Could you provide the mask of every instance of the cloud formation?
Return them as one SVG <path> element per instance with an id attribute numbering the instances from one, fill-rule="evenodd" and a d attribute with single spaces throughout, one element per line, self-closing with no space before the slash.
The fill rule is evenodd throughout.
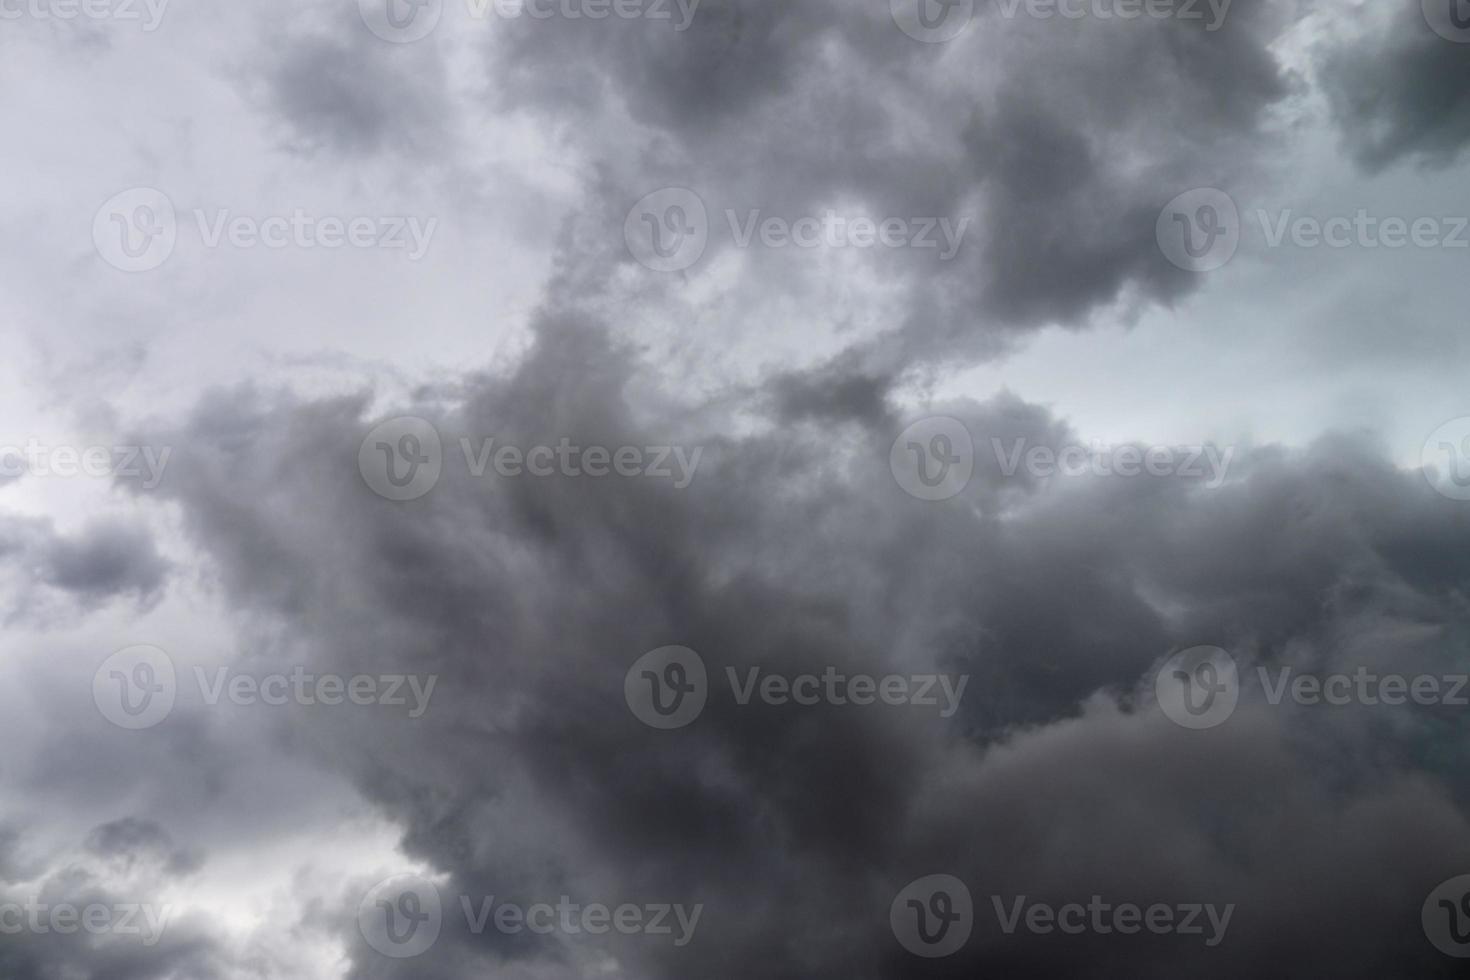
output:
<path id="1" fill-rule="evenodd" d="M 22 152 L 0 210 L 13 283 L 0 308 L 28 341 L 0 392 L 15 443 L 169 446 L 168 470 L 88 482 L 35 473 L 0 483 L 0 740 L 0 975 L 88 980 L 304 980 L 833 977 L 1456 976 L 1464 895 L 1445 884 L 1470 871 L 1464 713 L 1470 424 L 1454 385 L 1463 284 L 1452 249 L 1272 249 L 1248 234 L 1259 203 L 1313 216 L 1459 214 L 1467 54 L 1456 11 L 1426 1 L 1382 10 L 1343 0 L 886 2 L 368 0 L 165 11 L 158 27 L 25 14 L 0 35 L 0 96 Z M 377 248 L 202 239 L 198 214 L 247 221 L 435 220 L 434 246 L 413 259 Z M 1187 231 L 1239 239 L 1219 268 L 1188 270 L 1162 239 L 1167 204 L 1206 191 Z M 156 932 L 67 928 L 68 915 L 138 906 L 158 913 Z M 102 210 L 128 187 L 150 189 L 145 209 Z M 1161 909 L 1200 928 L 1126 928 Z M 146 270 L 132 261 L 167 239 L 172 251 Z"/>

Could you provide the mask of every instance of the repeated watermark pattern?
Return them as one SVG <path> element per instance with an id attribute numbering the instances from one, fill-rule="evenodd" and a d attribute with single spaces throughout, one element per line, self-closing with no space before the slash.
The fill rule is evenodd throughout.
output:
<path id="1" fill-rule="evenodd" d="M 1189 272 L 1204 273 L 1220 269 L 1231 261 L 1239 247 L 1241 239 L 1241 226 L 1238 208 L 1230 195 L 1216 188 L 1199 188 L 1184 192 L 1173 199 L 1163 208 L 1156 223 L 1156 240 L 1165 258 L 1174 265 Z"/>
<path id="2" fill-rule="evenodd" d="M 1223 940 L 1236 907 L 1233 903 L 1217 907 L 1214 903 L 1152 903 L 1145 906 L 1127 902 L 1112 904 L 1099 895 L 1092 895 L 1087 903 L 1066 903 L 1058 906 L 1029 900 L 1022 894 L 1006 902 L 999 896 L 991 896 L 991 902 L 1002 931 L 1009 935 L 1021 930 L 1041 936 L 1057 932 L 1069 935 L 1130 935 L 1148 932 L 1157 935 L 1199 936 L 1205 947 L 1216 948 Z"/>
<path id="3" fill-rule="evenodd" d="M 1159 668 L 1155 677 L 1155 695 L 1161 711 L 1172 721 L 1182 727 L 1192 729 L 1214 728 L 1228 720 L 1236 709 L 1240 695 L 1239 671 L 1235 660 L 1227 650 L 1213 646 L 1197 646 L 1179 652 L 1168 658 Z"/>
<path id="4" fill-rule="evenodd" d="M 1422 0 L 1421 7 L 1425 19 L 1435 33 L 1447 40 L 1455 43 L 1464 44 L 1470 43 L 1470 6 L 1463 0 Z"/>
<path id="5" fill-rule="evenodd" d="M 1007 21 L 1021 16 L 1039 20 L 1063 19 L 1068 20 L 1132 21 L 1142 19 L 1157 20 L 1173 20 L 1201 23 L 1205 31 L 1212 33 L 1222 28 L 1234 0 L 992 0 L 994 6 Z"/>
<path id="6" fill-rule="evenodd" d="M 1470 218 L 1462 216 L 1421 216 L 1412 218 L 1376 215 L 1362 207 L 1352 215 L 1319 216 L 1298 214 L 1289 208 L 1276 212 L 1257 209 L 1253 213 L 1260 226 L 1266 246 L 1272 250 L 1284 247 L 1341 249 L 1350 248 L 1377 249 L 1399 249 L 1407 247 L 1426 249 L 1470 249 Z"/>
<path id="7" fill-rule="evenodd" d="M 1261 665 L 1257 670 L 1267 702 L 1275 707 L 1288 697 L 1295 704 L 1307 706 L 1321 705 L 1342 706 L 1357 704 L 1369 706 L 1414 704 L 1422 706 L 1440 705 L 1462 707 L 1470 704 L 1464 692 L 1470 681 L 1470 674 L 1422 674 L 1410 676 L 1396 673 L 1379 674 L 1361 665 L 1352 674 L 1336 673 L 1322 675 L 1298 672 L 1288 665 L 1272 671 Z"/>
<path id="8" fill-rule="evenodd" d="M 1470 958 L 1470 874 L 1453 877 L 1434 888 L 1424 902 L 1421 911 L 1421 922 L 1425 935 L 1433 946 L 1445 955 L 1456 958 Z"/>
<path id="9" fill-rule="evenodd" d="M 65 902 L 46 903 L 34 899 L 22 902 L 0 901 L 0 935 L 74 935 L 80 933 L 97 936 L 139 937 L 144 947 L 152 947 L 162 939 L 173 911 L 171 904 L 127 903 L 105 903 L 95 902 L 81 905 Z"/>
<path id="10" fill-rule="evenodd" d="M 966 31 L 974 17 L 976 4 L 975 0 L 890 0 L 890 11 L 895 24 L 908 36 L 924 43 L 941 44 L 955 39 Z"/>
<path id="11" fill-rule="evenodd" d="M 970 217 L 876 217 L 862 214 L 842 214 L 832 209 L 810 215 L 767 215 L 760 209 L 724 210 L 723 223 L 735 248 L 747 249 L 756 244 L 768 249 L 899 249 L 932 250 L 940 262 L 948 262 L 957 255 L 972 221 Z M 636 202 L 624 222 L 624 239 L 630 253 L 642 265 L 659 272 L 678 272 L 690 268 L 704 255 L 712 235 L 721 225 L 712 225 L 706 204 L 696 192 L 680 186 L 656 190 Z"/>
<path id="12" fill-rule="evenodd" d="M 1439 494 L 1453 500 L 1470 501 L 1470 415 L 1448 421 L 1434 431 L 1426 440 L 1421 451 L 1421 468 L 1430 486 Z"/>
<path id="13" fill-rule="evenodd" d="M 490 896 L 459 895 L 454 906 L 462 915 L 467 933 L 479 936 L 492 930 L 505 935 L 531 934 L 549 936 L 645 935 L 681 948 L 692 942 L 704 909 L 703 904 L 649 903 L 583 903 L 563 894 L 554 902 L 517 903 Z M 371 948 L 389 958 L 404 959 L 420 956 L 436 943 L 445 925 L 445 901 L 436 885 L 422 876 L 409 874 L 393 876 L 375 885 L 360 901 L 357 918 L 360 932 Z"/>
<path id="14" fill-rule="evenodd" d="M 172 448 L 134 445 L 120 446 L 88 445 L 49 445 L 33 437 L 22 446 L 0 444 L 0 478 L 16 479 L 27 475 L 40 478 L 125 478 L 137 481 L 142 488 L 150 490 L 159 487 L 172 454 Z"/>
<path id="15" fill-rule="evenodd" d="M 890 469 L 901 488 L 912 496 L 925 501 L 939 501 L 951 499 L 964 491 L 973 476 L 975 461 L 974 443 L 968 428 L 960 420 L 950 417 L 936 416 L 914 422 L 896 438 L 890 450 Z"/>
<path id="16" fill-rule="evenodd" d="M 404 253 L 408 261 L 418 261 L 426 255 L 438 226 L 438 219 L 409 215 L 318 215 L 299 207 L 285 214 L 255 215 L 238 213 L 226 208 L 192 210 L 198 245 L 213 251 L 227 246 L 234 249 L 379 250 Z M 93 222 L 93 241 L 99 255 L 112 267 L 127 272 L 148 272 L 163 266 L 176 251 L 182 227 L 173 202 L 165 193 L 153 188 L 134 188 L 112 197 L 98 209 Z"/>
<path id="17" fill-rule="evenodd" d="M 1235 904 L 1157 902 L 1145 905 L 1129 902 L 1112 902 L 1095 893 L 1086 901 L 1055 905 L 1021 896 L 990 895 L 989 901 L 1001 933 L 1009 936 L 1022 931 L 1037 935 L 1135 935 L 1143 933 L 1197 937 L 1205 947 L 1214 948 L 1223 943 L 1235 910 Z M 896 939 L 908 951 L 923 958 L 941 958 L 955 954 L 966 945 L 974 928 L 976 912 L 971 893 L 963 881 L 951 875 L 938 874 L 918 879 L 903 888 L 890 906 L 890 923 Z"/>
<path id="18" fill-rule="evenodd" d="M 675 32 L 683 33 L 693 25 L 701 0 L 464 0 L 464 11 L 470 22 L 505 21 L 576 21 L 635 20 L 670 26 Z M 359 0 L 359 10 L 363 23 L 375 36 L 390 43 L 405 44 L 422 40 L 436 31 L 445 16 L 446 0 Z"/>
<path id="19" fill-rule="evenodd" d="M 1091 445 L 1071 444 L 1057 448 L 1041 445 L 1032 445 L 1024 438 L 1012 440 L 1008 446 L 999 439 L 991 438 L 991 444 L 1003 476 L 1010 478 L 1023 471 L 1028 475 L 1037 478 L 1096 476 L 1182 478 L 1203 480 L 1206 488 L 1215 489 L 1223 485 L 1235 453 L 1235 447 L 1219 447 L 1212 445 L 1182 446 L 1111 446 L 1097 441 Z"/>
<path id="20" fill-rule="evenodd" d="M 555 445 L 541 444 L 526 447 L 500 443 L 494 438 L 473 439 L 463 436 L 457 445 L 468 473 L 479 480 L 492 472 L 500 478 L 639 478 L 669 481 L 675 489 L 683 490 L 692 485 L 703 455 L 703 447 L 689 448 L 677 445 L 609 447 L 576 443 L 564 436 Z M 382 422 L 370 431 L 359 446 L 359 471 L 366 485 L 379 496 L 400 502 L 418 499 L 429 493 L 441 479 L 446 462 L 442 438 L 433 424 L 419 417 L 403 416 Z"/>
<path id="21" fill-rule="evenodd" d="M 989 441 L 1000 476 L 1011 479 L 1021 474 L 1037 479 L 1095 477 L 1187 479 L 1197 481 L 1208 490 L 1224 486 L 1237 449 L 1209 444 L 1178 446 L 1111 445 L 1100 442 L 1056 446 L 1034 445 L 1025 437 L 1008 440 L 992 437 Z M 889 466 L 896 481 L 907 494 L 926 501 L 946 501 L 963 492 L 973 477 L 976 463 L 975 441 L 964 422 L 944 415 L 914 421 L 896 438 L 890 449 Z"/>
<path id="22" fill-rule="evenodd" d="M 138 25 L 143 32 L 151 33 L 159 29 L 171 0 L 0 0 L 0 21 L 19 21 L 23 20 L 71 22 L 79 20 Z"/>
<path id="23" fill-rule="evenodd" d="M 837 707 L 908 706 L 937 709 L 940 717 L 947 719 L 956 715 L 970 678 L 966 675 L 915 674 L 897 675 L 848 674 L 829 664 L 821 673 L 782 674 L 754 666 L 743 669 L 725 667 L 724 675 L 734 704 L 743 708 L 755 701 L 771 707 L 828 705 Z M 653 650 L 639 658 L 625 675 L 624 694 L 629 708 L 638 719 L 653 728 L 668 730 L 687 726 L 700 716 L 710 696 L 708 673 L 702 658 L 689 647 L 669 646 Z"/>
<path id="24" fill-rule="evenodd" d="M 1398 250 L 1407 248 L 1453 250 L 1470 249 L 1470 217 L 1447 215 L 1378 215 L 1363 207 L 1350 214 L 1320 215 L 1298 213 L 1294 208 L 1254 209 L 1249 212 L 1259 230 L 1259 241 L 1266 250 L 1295 249 L 1331 249 Z M 1160 250 L 1171 263 L 1187 271 L 1200 273 L 1218 270 L 1235 258 L 1247 226 L 1232 196 L 1216 188 L 1199 188 L 1182 193 L 1167 204 L 1157 220 L 1156 235 Z"/>
<path id="25" fill-rule="evenodd" d="M 1022 18 L 1043 21 L 1062 20 L 1075 21 L 1087 19 L 1101 21 L 1172 20 L 1201 24 L 1206 32 L 1214 33 L 1223 27 L 1234 0 L 985 0 L 1003 20 L 1012 21 Z M 890 13 L 897 27 L 906 35 L 923 43 L 941 44 L 954 40 L 963 34 L 977 15 L 977 0 L 890 0 Z"/>
<path id="26" fill-rule="evenodd" d="M 1310 673 L 1288 666 L 1256 665 L 1255 674 L 1265 703 L 1275 708 L 1285 702 L 1304 707 L 1390 706 L 1449 707 L 1470 707 L 1470 674 L 1453 672 L 1408 674 L 1380 671 L 1361 665 L 1349 672 Z M 1163 714 L 1182 727 L 1194 729 L 1214 728 L 1225 723 L 1236 710 L 1242 693 L 1242 679 L 1236 660 L 1228 651 L 1210 645 L 1182 651 L 1167 659 L 1155 674 L 1155 695 Z"/>
<path id="27" fill-rule="evenodd" d="M 345 675 L 311 672 L 299 664 L 284 672 L 251 673 L 225 666 L 210 669 L 195 665 L 187 676 L 193 679 L 202 703 L 214 708 L 223 702 L 240 707 L 268 706 L 329 707 L 350 706 L 400 709 L 411 719 L 421 718 L 428 710 L 439 677 L 404 673 Z M 103 717 L 118 727 L 130 730 L 149 729 L 163 722 L 174 710 L 181 681 L 172 659 L 163 649 L 150 645 L 139 645 L 121 649 L 107 658 L 94 673 L 92 686 L 94 702 Z"/>
<path id="28" fill-rule="evenodd" d="M 974 905 L 970 891 L 963 881 L 948 874 L 934 874 L 915 880 L 900 891 L 890 906 L 890 925 L 896 938 L 905 949 L 917 956 L 934 959 L 952 955 L 965 946 L 971 935 L 974 924 Z"/>

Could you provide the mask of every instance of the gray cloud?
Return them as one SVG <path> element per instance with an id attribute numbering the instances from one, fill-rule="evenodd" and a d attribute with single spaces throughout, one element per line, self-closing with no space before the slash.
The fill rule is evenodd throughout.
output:
<path id="1" fill-rule="evenodd" d="M 969 32 L 940 49 L 905 38 L 882 9 L 820 3 L 772 13 L 759 4 L 732 1 L 701 9 L 685 33 L 649 21 L 544 23 L 524 19 L 499 26 L 489 63 L 505 102 L 584 119 L 597 142 L 581 149 L 608 167 L 589 234 L 620 249 L 623 219 L 637 198 L 659 186 L 687 186 L 703 196 L 714 228 L 709 252 L 694 275 L 729 249 L 726 210 L 799 218 L 848 201 L 876 217 L 971 217 L 974 231 L 954 262 L 943 265 L 923 249 L 883 255 L 880 269 L 909 291 L 909 315 L 878 339 L 854 345 L 870 372 L 897 373 L 913 363 L 993 357 L 1030 329 L 1050 323 L 1079 324 L 1110 303 L 1172 303 L 1201 282 L 1164 261 L 1155 240 L 1155 220 L 1172 196 L 1198 186 L 1247 189 L 1270 172 L 1261 162 L 1275 141 L 1267 116 L 1299 86 L 1269 47 L 1293 21 L 1294 4 L 1237 4 L 1219 31 L 1186 19 L 1133 23 L 1006 18 L 983 3 Z M 747 273 L 750 295 L 817 290 L 819 273 L 798 271 L 785 255 L 755 247 Z M 635 148 L 591 123 L 596 115 L 625 113 L 646 132 Z M 595 245 L 574 253 L 579 264 L 608 261 Z M 735 74 L 757 84 L 724 85 Z"/>
<path id="2" fill-rule="evenodd" d="M 1254 670 L 1466 672 L 1466 515 L 1370 433 L 1335 430 L 1292 446 L 1239 441 L 1227 479 L 1007 476 L 996 443 L 1057 446 L 1110 426 L 1107 387 L 1138 387 L 1129 422 L 1171 429 L 1186 408 L 1228 433 L 1299 417 L 1324 364 L 1361 417 L 1402 391 L 1427 404 L 1423 363 L 1454 364 L 1455 290 L 1371 256 L 1327 269 L 1320 251 L 1268 263 L 1249 253 L 1216 279 L 1180 272 L 1154 242 L 1159 209 L 1183 189 L 1220 186 L 1247 207 L 1339 133 L 1363 179 L 1401 163 L 1451 169 L 1464 143 L 1462 48 L 1432 34 L 1411 2 L 1386 33 L 1324 34 L 1321 3 L 1237 0 L 1219 31 L 1186 21 L 1009 18 L 983 0 L 967 33 L 943 46 L 904 37 L 884 2 L 704 0 L 687 32 L 650 20 L 456 20 L 412 45 L 374 38 L 350 3 L 179 12 L 155 40 L 88 23 L 92 47 L 65 51 L 7 32 L 0 46 L 50 85 L 10 104 L 23 155 L 10 211 L 17 321 L 40 324 L 45 415 L 76 407 L 91 428 L 139 428 L 138 444 L 176 447 L 166 482 L 96 517 L 90 496 L 6 490 L 44 516 L 0 516 L 0 607 L 5 613 L 0 900 L 117 901 L 186 893 L 201 904 L 157 945 L 33 932 L 0 937 L 0 975 L 104 980 L 398 978 L 1178 977 L 1460 975 L 1423 937 L 1418 909 L 1436 883 L 1470 870 L 1464 725 L 1451 706 L 1269 706 Z M 425 714 L 205 704 L 186 694 L 158 727 L 125 733 L 93 705 L 93 673 L 110 651 L 145 642 L 166 645 L 178 668 L 434 674 L 438 688 Z M 420 266 L 197 248 L 187 213 L 196 204 L 317 206 L 334 189 L 362 210 L 401 190 L 444 215 L 445 242 Z M 644 936 L 474 935 L 455 922 L 459 894 L 518 902 L 702 903 L 700 930 L 687 948 Z M 1234 902 L 1232 929 L 1218 949 L 1182 937 L 1004 934 L 989 903 L 1024 895 L 1036 901 Z M 825 212 L 974 219 L 953 262 L 916 249 L 838 253 L 734 245 L 726 212 L 795 218 Z M 727 671 L 824 672 L 966 675 L 959 710 L 738 705 L 725 693 Z M 473 476 L 460 439 L 506 445 L 676 446 L 702 452 L 694 479 Z M 1167 317 L 1197 342 L 1124 367 L 1057 363 L 1068 405 L 955 370 L 1035 347 L 1062 362 L 1081 331 Z M 452 917 L 436 947 L 413 961 L 384 958 L 358 933 L 357 902 L 401 858 L 437 873 Z M 93 203 L 140 182 L 170 189 L 183 222 L 177 254 L 153 273 L 117 276 L 86 242 Z M 1227 647 L 1247 671 L 1240 708 L 1220 729 L 1184 731 L 1154 704 L 1153 674 L 1171 653 L 1202 643 Z M 956 956 L 924 962 L 903 951 L 888 925 L 889 902 L 908 881 L 937 872 L 961 877 L 976 897 L 976 934 Z M 656 275 L 633 260 L 622 234 L 632 204 L 663 185 L 695 189 L 712 219 L 709 248 L 687 272 Z M 444 472 L 427 496 L 399 504 L 373 494 L 359 472 L 359 449 L 373 422 L 398 413 L 429 419 L 443 438 Z M 641 654 L 670 643 L 700 651 L 717 691 L 688 728 L 654 732 L 624 702 L 625 673 Z M 895 438 L 924 414 L 960 419 L 975 440 L 975 472 L 963 494 L 937 504 L 906 495 L 888 469 Z M 1288 338 L 1288 391 L 1257 382 L 1273 330 Z M 1325 184 L 1313 208 L 1378 197 Z M 31 409 L 19 384 L 2 387 L 20 432 Z M 248 382 L 243 349 L 280 374 Z M 382 820 L 402 834 L 398 858 L 381 838 Z M 341 336 L 363 351 L 313 351 Z"/>
<path id="3" fill-rule="evenodd" d="M 1360 166 L 1375 173 L 1403 160 L 1443 169 L 1456 161 L 1470 137 L 1470 108 L 1464 95 L 1470 80 L 1470 48 L 1433 32 L 1418 3 L 1406 3 L 1394 8 L 1385 30 L 1355 43 L 1332 47 L 1324 56 L 1321 69 L 1323 84 L 1347 146 Z"/>
<path id="4" fill-rule="evenodd" d="M 863 424 L 806 412 L 775 433 L 737 438 L 706 426 L 698 406 L 639 419 L 623 393 L 637 388 L 641 364 L 590 321 L 550 317 L 521 367 L 473 382 L 451 410 L 432 392 L 409 410 L 435 420 L 451 458 L 461 434 L 509 443 L 703 444 L 706 464 L 687 491 L 639 480 L 473 478 L 451 459 L 429 497 L 398 505 L 370 494 L 356 471 L 356 448 L 367 428 L 362 397 L 306 403 L 221 392 L 183 429 L 150 437 L 202 450 L 181 456 L 168 485 L 244 611 L 299 621 L 298 653 L 315 664 L 366 669 L 404 663 L 441 676 L 446 699 L 412 727 L 344 717 L 313 721 L 311 741 L 405 828 L 405 848 L 450 876 L 446 892 L 530 901 L 577 892 L 584 900 L 705 902 L 700 937 L 684 951 L 630 939 L 561 941 L 448 932 L 426 957 L 398 965 L 356 945 L 354 976 L 475 976 L 491 968 L 529 975 L 604 948 L 639 975 L 972 975 L 976 969 L 1087 976 L 1235 975 L 1264 963 L 1368 976 L 1407 962 L 1431 975 L 1436 963 L 1416 927 L 1418 901 L 1466 861 L 1458 739 L 1439 712 L 1345 712 L 1330 721 L 1252 703 L 1218 733 L 1187 733 L 1163 719 L 1141 694 L 1165 654 L 1203 642 L 1229 647 L 1244 662 L 1348 669 L 1372 656 L 1444 671 L 1462 663 L 1454 640 L 1468 625 L 1458 595 L 1467 572 L 1455 507 L 1358 438 L 1330 437 L 1304 451 L 1253 450 L 1218 489 L 1185 479 L 1090 479 L 1062 487 L 1004 476 L 986 439 L 1064 440 L 1067 427 L 1014 397 L 934 407 L 964 420 L 982 447 L 968 494 L 943 506 L 907 498 L 887 470 L 887 448 L 905 421 L 892 407 Z M 1238 933 L 1207 957 L 1181 940 L 1047 942 L 992 933 L 926 973 L 887 933 L 886 904 L 906 881 L 942 869 L 966 879 L 978 894 L 1238 903 Z M 713 699 L 698 723 L 673 734 L 643 728 L 622 703 L 623 673 L 642 652 L 670 642 L 693 646 L 717 677 L 727 668 L 970 673 L 973 689 L 955 719 L 825 706 L 803 712 Z M 263 512 L 255 501 L 285 498 L 294 506 Z M 311 574 L 331 554 L 336 575 Z"/>
<path id="5" fill-rule="evenodd" d="M 325 152 L 333 156 L 359 158 L 385 154 L 417 161 L 439 157 L 449 148 L 450 112 L 443 63 L 430 49 L 386 45 L 347 26 L 331 34 L 305 30 L 262 41 L 262 57 L 246 76 L 263 84 L 263 105 L 285 125 L 288 148 L 301 153 Z"/>
<path id="6" fill-rule="evenodd" d="M 118 597 L 131 597 L 142 606 L 156 601 L 165 585 L 170 564 L 158 553 L 153 537 L 145 528 L 118 519 L 96 519 L 74 535 L 59 534 L 48 520 L 9 517 L 0 522 L 0 567 L 8 566 L 16 580 L 10 616 L 26 619 L 46 619 L 48 609 L 59 613 L 68 605 L 86 609 Z"/>

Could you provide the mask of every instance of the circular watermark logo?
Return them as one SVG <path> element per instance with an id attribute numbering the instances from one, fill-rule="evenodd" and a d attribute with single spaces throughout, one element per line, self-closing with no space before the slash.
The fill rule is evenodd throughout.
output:
<path id="1" fill-rule="evenodd" d="M 890 910 L 890 923 L 895 936 L 903 947 L 914 955 L 926 958 L 939 958 L 952 955 L 965 945 L 971 934 L 974 918 L 972 898 L 966 884 L 951 875 L 937 874 L 921 878 L 906 886 L 893 901 Z"/>
<path id="2" fill-rule="evenodd" d="M 646 653 L 630 668 L 625 677 L 624 693 L 629 708 L 640 721 L 654 729 L 671 730 L 685 727 L 697 719 L 704 709 L 708 695 L 707 673 L 703 661 L 695 651 L 683 646 L 668 646 Z"/>
<path id="3" fill-rule="evenodd" d="M 358 0 L 359 11 L 364 23 L 371 32 L 381 39 L 393 43 L 411 43 L 422 39 L 434 31 L 443 15 L 443 0 Z"/>
<path id="4" fill-rule="evenodd" d="M 375 885 L 362 900 L 357 913 L 358 927 L 363 937 L 372 948 L 387 957 L 402 959 L 418 956 L 428 950 L 438 939 L 443 923 L 442 901 L 437 886 L 418 875 L 405 874 L 391 877 Z"/>
<path id="5" fill-rule="evenodd" d="M 1155 693 L 1160 708 L 1169 719 L 1182 727 L 1197 730 L 1217 727 L 1227 721 L 1236 709 L 1240 692 L 1239 674 L 1235 660 L 1226 650 L 1212 646 L 1199 646 L 1176 653 L 1161 666 L 1155 678 Z"/>
<path id="6" fill-rule="evenodd" d="M 703 256 L 709 240 L 708 214 L 703 200 L 694 192 L 686 188 L 673 187 L 661 189 L 643 197 L 632 209 L 625 220 L 624 233 L 627 246 L 634 258 L 646 267 L 659 272 L 678 272 L 689 268 Z"/>
<path id="7" fill-rule="evenodd" d="M 890 451 L 890 468 L 899 485 L 904 491 L 921 500 L 940 501 L 955 497 L 967 487 L 973 475 L 975 459 L 973 442 L 967 427 L 957 419 L 942 416 L 923 419 L 910 425 L 894 442 Z"/>
<path id="8" fill-rule="evenodd" d="M 1426 937 L 1441 952 L 1454 958 L 1470 958 L 1470 874 L 1453 877 L 1437 886 L 1426 899 L 1421 910 L 1421 923 Z"/>
<path id="9" fill-rule="evenodd" d="M 144 272 L 153 270 L 164 264 L 172 254 L 177 243 L 178 229 L 175 209 L 170 199 L 163 192 L 153 188 L 139 187 L 117 194 L 102 205 L 95 214 L 92 232 L 94 244 L 99 254 L 109 265 L 126 272 Z"/>
<path id="10" fill-rule="evenodd" d="M 1435 491 L 1448 498 L 1463 501 L 1470 500 L 1470 417 L 1462 417 L 1450 421 L 1439 427 L 1426 441 L 1421 451 L 1421 466 L 1426 478 Z"/>
<path id="11" fill-rule="evenodd" d="M 1161 212 L 1156 225 L 1156 237 L 1160 249 L 1169 262 L 1186 271 L 1201 273 L 1217 270 L 1227 264 L 1235 255 L 1241 239 L 1241 224 L 1237 207 L 1232 198 L 1223 191 L 1213 188 L 1199 188 L 1177 195 Z"/>
<path id="12" fill-rule="evenodd" d="M 173 710 L 177 692 L 176 674 L 172 660 L 163 649 L 149 645 L 136 645 L 115 652 L 100 665 L 93 677 L 93 699 L 101 714 L 114 725 L 129 730 L 140 730 L 150 728 L 162 722 Z"/>
<path id="13" fill-rule="evenodd" d="M 1422 0 L 1423 15 L 1431 28 L 1441 37 L 1456 43 L 1470 43 L 1470 0 Z"/>
<path id="14" fill-rule="evenodd" d="M 890 7 L 893 18 L 899 29 L 912 38 L 925 43 L 944 43 L 954 39 L 966 30 L 974 16 L 975 0 L 890 0 Z"/>
<path id="15" fill-rule="evenodd" d="M 405 416 L 383 422 L 370 431 L 361 444 L 358 461 L 361 474 L 368 487 L 380 496 L 393 501 L 408 501 L 423 497 L 438 483 L 443 471 L 443 453 L 440 435 L 432 424 L 421 418 Z"/>

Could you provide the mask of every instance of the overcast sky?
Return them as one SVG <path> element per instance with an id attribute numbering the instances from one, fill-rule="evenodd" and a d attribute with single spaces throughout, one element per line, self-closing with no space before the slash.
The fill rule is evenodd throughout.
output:
<path id="1" fill-rule="evenodd" d="M 22 980 L 665 980 L 734 978 L 1461 976 L 1470 946 L 1470 340 L 1470 2 L 1433 0 L 0 0 L 0 319 L 8 338 L 0 383 L 0 976 Z"/>

